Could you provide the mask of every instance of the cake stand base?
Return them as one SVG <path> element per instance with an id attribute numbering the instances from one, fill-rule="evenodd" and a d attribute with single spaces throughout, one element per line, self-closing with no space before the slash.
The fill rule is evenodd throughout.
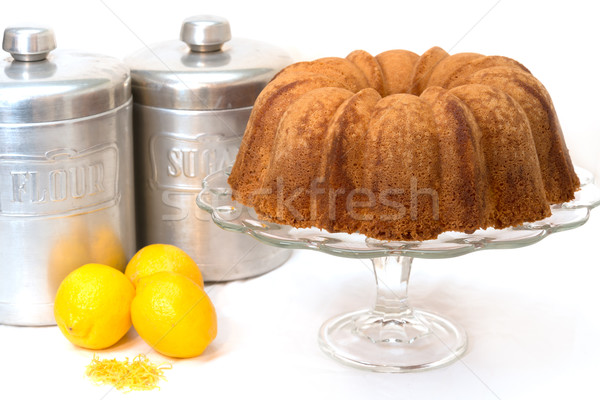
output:
<path id="1" fill-rule="evenodd" d="M 370 310 L 360 310 L 335 317 L 325 322 L 321 328 L 319 338 L 321 349 L 335 359 L 352 366 L 379 372 L 414 372 L 444 366 L 457 360 L 467 350 L 467 337 L 465 331 L 459 326 L 445 318 L 430 312 L 411 308 L 407 297 L 408 281 L 412 261 L 412 257 L 385 257 L 372 259 L 376 280 L 377 294 L 374 308 Z"/>

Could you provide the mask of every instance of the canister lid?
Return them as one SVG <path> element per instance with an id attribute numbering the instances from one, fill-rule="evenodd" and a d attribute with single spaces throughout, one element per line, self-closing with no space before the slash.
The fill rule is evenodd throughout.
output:
<path id="1" fill-rule="evenodd" d="M 55 50 L 56 44 L 53 30 L 43 27 L 9 27 L 4 32 L 2 48 L 12 55 L 0 61 L 0 123 L 32 123 L 58 121 L 95 115 L 115 108 L 125 103 L 131 97 L 130 80 L 127 67 L 117 59 L 105 56 L 80 52 Z"/>
<path id="2" fill-rule="evenodd" d="M 276 73 L 293 61 L 283 50 L 262 42 L 239 38 L 231 38 L 230 26 L 226 19 L 217 16 L 201 15 L 184 20 L 180 33 L 180 39 L 160 43 L 138 51 L 125 60 L 131 70 L 133 95 L 135 103 L 162 108 L 185 110 L 213 110 L 238 108 L 252 106 L 259 93 Z"/>

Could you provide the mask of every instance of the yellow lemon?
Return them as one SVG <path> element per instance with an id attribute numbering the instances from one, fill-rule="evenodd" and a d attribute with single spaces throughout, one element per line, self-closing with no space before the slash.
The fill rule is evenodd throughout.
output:
<path id="1" fill-rule="evenodd" d="M 132 258 L 127 265 L 125 270 L 125 274 L 133 283 L 136 288 L 140 279 L 158 272 L 167 271 L 179 273 L 184 275 L 196 283 L 202 288 L 204 287 L 203 280 L 200 270 L 195 262 L 187 253 L 175 246 L 166 244 L 153 244 L 140 249 Z"/>
<path id="2" fill-rule="evenodd" d="M 171 357 L 184 358 L 194 357 L 201 354 L 217 335 L 217 319 L 215 310 L 211 301 L 202 288 L 190 279 L 183 275 L 171 272 L 161 272 L 142 278 L 138 284 L 136 294 L 131 307 L 132 322 L 139 335 L 158 352 Z"/>
<path id="3" fill-rule="evenodd" d="M 112 267 L 100 264 L 87 264 L 71 272 L 60 284 L 54 303 L 54 313 L 55 319 L 62 333 L 75 345 L 90 349 L 103 349 L 111 346 L 124 336 L 131 327 L 131 320 L 130 307 L 135 294 L 135 288 L 123 273 Z"/>

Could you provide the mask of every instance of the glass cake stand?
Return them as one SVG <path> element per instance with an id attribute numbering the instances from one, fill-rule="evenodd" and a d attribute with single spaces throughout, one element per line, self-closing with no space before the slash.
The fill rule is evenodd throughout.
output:
<path id="1" fill-rule="evenodd" d="M 355 311 L 331 318 L 322 325 L 319 335 L 319 343 L 322 350 L 337 360 L 352 366 L 382 372 L 410 372 L 444 366 L 457 360 L 467 350 L 467 336 L 463 328 L 446 318 L 431 312 L 413 308 L 409 304 L 407 291 L 411 266 L 414 258 L 450 258 L 485 249 L 509 249 L 532 245 L 553 233 L 579 227 L 588 220 L 591 209 L 600 204 L 600 190 L 593 182 L 593 174 L 580 168 L 576 169 L 582 185 L 573 201 L 552 206 L 552 215 L 543 220 L 501 230 L 489 229 L 476 231 L 472 234 L 445 232 L 435 240 L 390 242 L 373 239 L 359 234 L 331 233 L 316 228 L 301 229 L 260 220 L 253 210 L 231 199 L 232 190 L 227 182 L 231 167 L 206 177 L 197 199 L 198 206 L 211 214 L 214 222 L 223 229 L 247 234 L 266 244 L 292 249 L 310 249 L 341 257 L 371 259 L 375 275 L 376 291 L 375 303 L 372 308 Z"/>

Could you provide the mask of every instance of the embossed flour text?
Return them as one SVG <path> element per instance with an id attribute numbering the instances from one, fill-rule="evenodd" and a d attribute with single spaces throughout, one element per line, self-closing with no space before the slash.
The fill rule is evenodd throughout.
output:
<path id="1" fill-rule="evenodd" d="M 114 203 L 118 196 L 118 151 L 115 145 L 103 145 L 81 151 L 70 149 L 60 149 L 48 152 L 43 156 L 18 155 L 0 156 L 0 184 L 3 189 L 0 193 L 0 215 L 25 215 L 40 216 L 53 214 L 60 215 L 83 211 L 88 211 Z"/>
<path id="2" fill-rule="evenodd" d="M 11 171 L 12 181 L 13 202 L 17 202 L 44 203 L 50 201 L 54 202 L 63 201 L 70 199 L 80 199 L 86 196 L 91 196 L 105 191 L 104 180 L 104 165 L 100 162 L 86 166 L 80 166 L 63 169 L 56 169 L 49 171 Z"/>

